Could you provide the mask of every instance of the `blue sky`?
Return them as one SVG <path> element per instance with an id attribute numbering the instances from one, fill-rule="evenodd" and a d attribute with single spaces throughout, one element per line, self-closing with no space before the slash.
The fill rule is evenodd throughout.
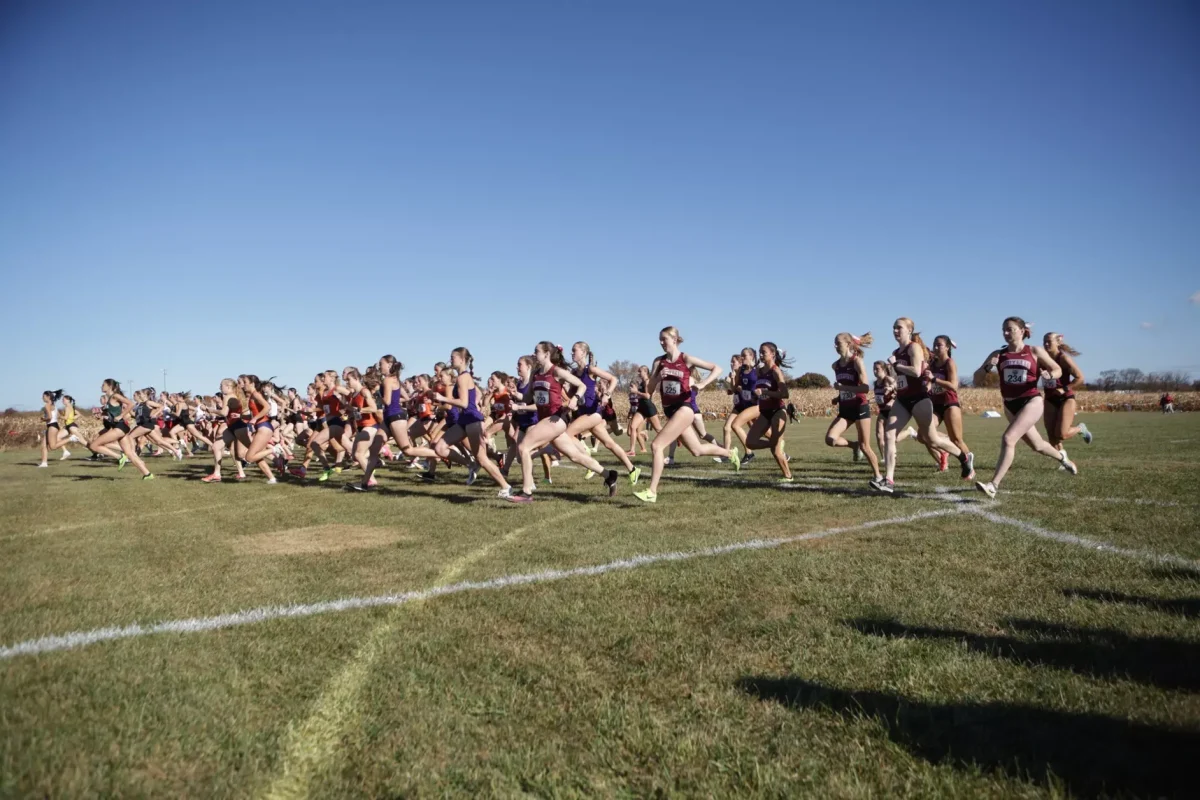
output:
<path id="1" fill-rule="evenodd" d="M 589 340 L 601 361 L 653 358 L 661 326 L 678 325 L 688 351 L 722 364 L 740 347 L 772 339 L 796 357 L 796 371 L 828 371 L 834 333 L 872 331 L 889 341 L 892 319 L 911 315 L 925 335 L 952 334 L 970 368 L 1000 342 L 1000 321 L 1011 313 L 1067 334 L 1089 375 L 1120 366 L 1200 371 L 1200 80 L 1200 10 L 1189 2 L 684 3 L 169 3 L 6 2 L 0 9 L 0 252 L 7 368 L 0 406 L 36 407 L 42 389 L 62 387 L 90 403 L 104 377 L 156 385 L 212 392 L 222 377 L 248 371 L 302 385 L 319 369 L 366 364 L 391 351 L 417 372 L 465 344 L 483 369 L 508 368 L 539 339 Z"/>

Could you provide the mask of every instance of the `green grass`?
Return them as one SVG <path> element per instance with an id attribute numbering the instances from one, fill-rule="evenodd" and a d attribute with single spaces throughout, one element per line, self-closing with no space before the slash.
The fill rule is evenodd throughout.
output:
<path id="1" fill-rule="evenodd" d="M 535 795 L 870 796 L 1188 795 L 1200 739 L 1200 572 L 1065 544 L 967 513 L 857 531 L 771 550 L 751 550 L 534 585 L 453 594 L 406 605 L 279 620 L 200 633 L 151 635 L 0 661 L 0 795 L 315 796 Z M 331 484 L 200 484 L 208 462 L 151 461 L 161 480 L 142 484 L 134 471 L 76 459 L 37 471 L 33 452 L 0 454 L 0 646 L 78 630 L 220 614 L 250 608 L 380 594 L 760 538 L 782 537 L 948 507 L 933 488 L 964 489 L 955 472 L 938 475 L 921 447 L 905 443 L 897 483 L 923 498 L 866 496 L 867 467 L 823 446 L 824 420 L 804 420 L 788 431 L 796 479 L 827 491 L 752 485 L 778 474 L 766 454 L 731 483 L 665 479 L 657 506 L 640 505 L 624 482 L 614 501 L 578 470 L 560 470 L 529 508 L 505 505 L 485 478 L 468 490 L 458 469 L 433 486 L 390 466 L 376 495 L 352 495 Z M 1200 561 L 1199 416 L 1092 415 L 1096 444 L 1069 443 L 1083 473 L 1074 478 L 1022 448 L 994 512 L 1123 547 Z M 996 453 L 1002 423 L 971 419 L 966 432 L 987 477 Z M 685 457 L 672 475 L 729 476 L 725 466 Z"/>

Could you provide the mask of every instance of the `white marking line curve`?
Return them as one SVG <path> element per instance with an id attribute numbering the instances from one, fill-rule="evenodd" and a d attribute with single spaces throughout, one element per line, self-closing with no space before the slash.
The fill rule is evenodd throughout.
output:
<path id="1" fill-rule="evenodd" d="M 0 660 L 86 646 L 102 642 L 165 633 L 193 633 L 275 620 L 367 608 L 395 606 L 445 595 L 559 581 L 567 578 L 593 576 L 621 570 L 630 570 L 661 563 L 682 561 L 742 551 L 771 549 L 790 544 L 821 539 L 841 534 L 963 513 L 966 505 L 955 506 L 781 538 L 749 540 L 690 551 L 678 551 L 636 556 L 600 564 L 569 569 L 513 574 L 482 581 L 467 581 L 397 594 L 344 598 L 339 600 L 284 606 L 269 606 L 216 616 L 167 621 L 144 626 L 137 623 L 127 626 L 102 628 L 28 640 L 0 648 Z"/>
<path id="2" fill-rule="evenodd" d="M 971 513 L 998 524 L 1009 525 L 1039 537 L 1062 543 L 1084 547 L 1088 549 L 1111 553 L 1141 560 L 1184 567 L 1200 573 L 1200 562 L 1175 555 L 1121 547 L 1102 541 L 1060 532 L 1052 531 L 1026 521 L 993 513 L 982 507 L 965 504 L 958 507 L 967 513 Z"/>

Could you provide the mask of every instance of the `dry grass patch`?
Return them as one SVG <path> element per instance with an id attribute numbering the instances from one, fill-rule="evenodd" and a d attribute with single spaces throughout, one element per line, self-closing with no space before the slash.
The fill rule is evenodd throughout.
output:
<path id="1" fill-rule="evenodd" d="M 259 533 L 239 539 L 235 543 L 235 549 L 245 554 L 268 555 L 287 555 L 327 553 L 358 549 L 370 549 L 383 547 L 402 541 L 411 540 L 411 535 L 401 529 L 356 525 L 330 524 Z"/>

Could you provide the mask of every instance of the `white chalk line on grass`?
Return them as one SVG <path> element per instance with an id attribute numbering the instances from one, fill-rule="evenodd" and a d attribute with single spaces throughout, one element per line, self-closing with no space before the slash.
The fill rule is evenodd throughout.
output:
<path id="1" fill-rule="evenodd" d="M 280 763 L 270 784 L 260 795 L 270 800 L 309 797 L 312 780 L 327 771 L 338 755 L 338 745 L 351 721 L 358 716 L 362 689 L 389 643 L 393 641 L 405 611 L 419 604 L 414 602 L 394 607 L 384 620 L 375 626 L 351 658 L 327 684 L 305 718 L 289 725 L 283 743 Z M 497 548 L 505 545 L 532 530 L 561 523 L 594 510 L 598 507 L 592 504 L 554 517 L 544 518 L 511 530 L 448 564 L 435 580 L 435 586 L 445 585 L 458 578 L 469 566 L 486 558 Z"/>
<path id="2" fill-rule="evenodd" d="M 695 550 L 639 555 L 595 565 L 506 575 L 482 581 L 466 581 L 396 594 L 345 598 L 314 603 L 263 607 L 214 616 L 174 620 L 146 625 L 135 624 L 80 631 L 28 640 L 0 648 L 0 660 L 82 647 L 102 642 L 168 633 L 194 633 L 269 621 L 368 608 L 397 606 L 447 595 L 551 582 L 577 577 L 588 577 L 660 564 L 728 554 L 743 551 L 771 549 L 791 544 L 821 539 L 841 534 L 962 513 L 968 506 L 960 504 L 940 509 L 839 527 L 787 537 L 742 541 Z"/>
<path id="3" fill-rule="evenodd" d="M 1196 571 L 1200 571 L 1200 562 L 1175 555 L 1122 547 L 1101 541 L 1066 533 L 1053 531 L 1023 520 L 994 513 L 983 507 L 963 503 L 959 508 L 968 513 L 972 513 L 997 524 L 1009 525 L 1039 537 L 1066 544 L 1070 544 L 1101 552 L 1105 552 L 1145 561 L 1180 566 Z"/>

